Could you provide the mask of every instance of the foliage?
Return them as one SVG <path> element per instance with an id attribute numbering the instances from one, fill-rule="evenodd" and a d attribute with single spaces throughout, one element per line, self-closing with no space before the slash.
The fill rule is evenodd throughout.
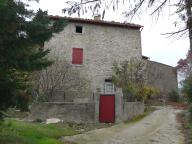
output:
<path id="1" fill-rule="evenodd" d="M 183 94 L 187 99 L 187 100 L 191 105 L 192 103 L 192 78 L 190 77 L 188 77 L 185 81 L 184 79 L 183 85 L 183 89 L 182 90 Z"/>
<path id="2" fill-rule="evenodd" d="M 142 100 L 146 103 L 147 103 L 149 99 L 155 96 L 159 95 L 159 90 L 151 86 L 149 86 L 145 85 L 143 88 L 139 89 L 136 95 L 138 100 Z"/>
<path id="3" fill-rule="evenodd" d="M 42 119 L 38 118 L 36 119 L 32 122 L 38 123 L 42 123 L 44 121 Z"/>
<path id="4" fill-rule="evenodd" d="M 192 52 L 190 49 L 186 57 L 186 59 L 181 59 L 178 63 L 177 68 L 181 75 L 185 77 L 185 81 L 184 79 L 181 84 L 182 84 L 182 94 L 189 104 L 192 105 Z M 192 106 L 190 106 L 190 112 L 192 118 Z"/>
<path id="5" fill-rule="evenodd" d="M 180 118 L 183 125 L 185 135 L 186 141 L 187 144 L 191 144 L 192 142 L 192 117 L 188 117 L 190 116 L 188 112 L 186 111 L 184 111 L 178 115 Z"/>
<path id="6" fill-rule="evenodd" d="M 0 126 L 0 143 L 7 144 L 15 143 L 24 144 L 63 144 L 58 139 L 62 136 L 72 135 L 77 134 L 77 133 L 74 128 L 66 126 L 63 126 L 55 124 L 48 124 L 48 125 L 37 123 L 31 123 L 19 121 L 11 120 L 5 120 L 5 122 L 1 125 Z"/>
<path id="7" fill-rule="evenodd" d="M 179 93 L 174 90 L 173 89 L 170 93 L 169 91 L 169 100 L 172 102 L 179 102 L 180 100 Z"/>
<path id="8" fill-rule="evenodd" d="M 155 88 L 147 84 L 149 83 L 148 78 L 150 75 L 148 70 L 148 63 L 145 61 L 140 60 L 133 58 L 132 58 L 128 61 L 122 62 L 119 66 L 116 62 L 113 67 L 113 72 L 112 79 L 114 83 L 117 87 L 122 88 L 124 99 L 126 99 L 128 101 L 144 101 L 145 103 L 153 96 L 155 96 L 159 94 L 159 91 Z"/>
<path id="9" fill-rule="evenodd" d="M 128 61 L 126 61 L 122 63 L 119 65 L 116 63 L 114 63 L 113 68 L 112 67 L 113 71 L 112 79 L 114 83 L 117 87 L 122 88 L 124 98 L 128 100 L 129 101 L 135 101 L 136 97 L 135 96 L 138 90 L 138 89 L 143 88 L 145 81 L 145 70 L 144 65 L 145 65 L 143 61 L 133 58 L 132 58 Z"/>
<path id="10" fill-rule="evenodd" d="M 62 19 L 52 23 L 48 16 L 46 11 L 38 10 L 36 14 L 32 11 L 27 9 L 27 4 L 21 1 L 13 0 L 4 0 L 0 5 L 0 66 L 1 64 L 0 71 L 0 111 L 5 110 L 9 107 L 16 106 L 22 110 L 27 109 L 27 105 L 30 100 L 31 75 L 33 71 L 40 70 L 52 64 L 52 60 L 50 62 L 46 56 L 50 50 L 44 50 L 43 47 L 44 42 L 49 40 L 53 35 L 53 33 L 58 32 L 62 30 L 66 22 Z"/>
<path id="11" fill-rule="evenodd" d="M 192 119 L 192 77 L 191 76 L 189 77 L 183 81 L 183 86 L 182 90 L 183 96 L 188 100 L 186 101 L 190 104 L 189 111 L 191 119 Z"/>
<path id="12" fill-rule="evenodd" d="M 189 118 L 192 125 L 192 104 L 189 108 L 189 112 L 190 118 Z"/>
<path id="13" fill-rule="evenodd" d="M 190 50 L 189 50 L 185 59 L 181 59 L 178 61 L 177 70 L 179 71 L 180 75 L 184 77 L 185 78 L 182 82 L 181 85 L 182 83 L 182 95 L 187 102 L 191 105 L 192 105 L 192 51 Z M 192 118 L 192 106 L 190 106 L 189 111 Z"/>
<path id="14" fill-rule="evenodd" d="M 180 59 L 177 64 L 177 67 L 176 67 L 178 71 L 182 74 L 187 78 L 191 76 L 192 72 L 192 52 L 190 49 L 187 54 L 185 59 Z"/>
<path id="15" fill-rule="evenodd" d="M 123 95 L 124 99 L 130 102 L 136 101 L 137 99 L 136 94 L 137 96 L 138 89 L 137 85 L 133 84 L 134 83 L 129 83 L 126 87 L 122 88 L 123 92 Z"/>

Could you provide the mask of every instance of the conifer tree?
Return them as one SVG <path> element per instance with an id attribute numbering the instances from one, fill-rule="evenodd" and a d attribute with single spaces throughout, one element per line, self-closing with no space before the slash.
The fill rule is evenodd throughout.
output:
<path id="1" fill-rule="evenodd" d="M 53 35 L 55 33 L 62 31 L 66 23 L 65 19 L 60 19 L 54 22 L 50 20 L 46 11 L 39 10 L 35 13 L 31 10 L 27 10 L 27 4 L 21 1 L 13 0 L 0 0 L 0 63 L 0 112 L 12 106 L 16 106 L 23 110 L 27 108 L 27 105 L 30 99 L 30 94 L 29 90 L 31 85 L 30 79 L 32 72 L 43 69 L 52 64 L 52 61 L 48 61 L 47 54 L 51 51 L 43 49 L 44 42 L 48 41 Z"/>

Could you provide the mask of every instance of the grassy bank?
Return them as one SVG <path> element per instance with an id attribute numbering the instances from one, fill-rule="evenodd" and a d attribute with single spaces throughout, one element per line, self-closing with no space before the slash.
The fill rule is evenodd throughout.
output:
<path id="1" fill-rule="evenodd" d="M 192 120 L 189 119 L 189 115 L 190 117 L 189 113 L 188 109 L 182 112 L 183 113 L 178 113 L 177 116 L 178 123 L 179 121 L 182 125 L 182 131 L 185 137 L 185 144 L 192 144 Z"/>
<path id="2" fill-rule="evenodd" d="M 188 116 L 185 115 L 184 119 L 184 123 L 183 123 L 185 131 L 186 140 L 186 144 L 192 144 L 192 120 L 189 120 Z"/>
<path id="3" fill-rule="evenodd" d="M 188 132 L 189 140 L 189 144 L 192 144 L 192 121 L 188 123 Z"/>
<path id="4" fill-rule="evenodd" d="M 27 122 L 17 120 L 9 119 L 5 119 L 5 121 L 1 123 L 0 124 L 0 144 L 63 144 L 63 142 L 60 142 L 59 139 L 60 137 L 65 136 L 73 135 L 95 129 L 107 127 L 114 125 L 112 124 L 103 124 L 105 123 L 99 124 L 83 124 L 67 123 L 49 124 L 47 125 L 43 123 Z M 148 109 L 146 112 L 141 115 L 138 116 L 133 119 L 128 121 L 128 123 L 131 123 L 136 122 L 142 119 L 153 111 L 154 111 L 153 107 L 152 109 Z M 23 114 L 19 114 L 19 116 L 14 113 L 13 114 L 9 112 L 8 114 L 12 116 L 14 114 L 14 117 L 24 117 Z"/>
<path id="5" fill-rule="evenodd" d="M 72 135 L 79 133 L 75 130 L 75 129 L 68 126 L 62 126 L 58 124 L 51 124 L 47 125 L 39 123 L 31 123 L 13 120 L 5 120 L 0 126 L 0 144 L 60 144 L 62 143 L 58 140 L 61 136 Z"/>
<path id="6" fill-rule="evenodd" d="M 144 113 L 133 118 L 129 120 L 125 121 L 125 123 L 129 124 L 137 122 L 141 120 L 156 110 L 156 108 L 152 107 L 151 107 L 147 109 Z"/>

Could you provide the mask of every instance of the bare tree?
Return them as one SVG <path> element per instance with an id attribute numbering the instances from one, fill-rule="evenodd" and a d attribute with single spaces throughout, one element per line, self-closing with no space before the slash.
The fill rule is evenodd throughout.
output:
<path id="1" fill-rule="evenodd" d="M 72 66 L 69 62 L 62 60 L 63 61 L 56 60 L 53 65 L 35 74 L 36 80 L 37 81 L 36 88 L 40 96 L 43 96 L 40 98 L 46 101 L 52 99 L 53 96 L 55 91 L 60 90 L 66 93 L 72 93 L 77 92 L 79 93 L 87 91 L 89 80 L 80 74 L 79 71 L 72 67 Z"/>
<path id="2" fill-rule="evenodd" d="M 113 78 L 114 76 L 114 82 L 118 84 L 116 85 L 126 85 L 128 83 L 143 83 L 145 79 L 144 75 L 145 67 L 145 63 L 141 60 L 133 58 L 132 57 L 129 61 L 125 61 L 123 62 L 119 65 L 116 63 L 114 63 L 113 69 L 114 73 Z M 118 77 L 121 79 L 116 79 L 116 77 Z"/>
<path id="3" fill-rule="evenodd" d="M 124 97 L 128 101 L 133 101 L 137 98 L 135 97 L 137 94 L 138 90 L 143 88 L 145 86 L 146 80 L 146 63 L 143 61 L 135 58 L 131 58 L 129 61 L 125 61 L 120 64 L 114 63 L 113 69 L 113 73 L 112 77 L 114 84 L 118 87 L 122 88 Z"/>

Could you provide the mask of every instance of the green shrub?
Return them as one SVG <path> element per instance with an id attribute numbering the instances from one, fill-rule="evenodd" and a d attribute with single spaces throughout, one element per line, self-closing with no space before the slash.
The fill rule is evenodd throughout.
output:
<path id="1" fill-rule="evenodd" d="M 134 102 L 136 99 L 135 94 L 136 96 L 137 89 L 136 85 L 132 83 L 128 83 L 130 84 L 128 85 L 127 86 L 123 88 L 123 97 L 126 101 L 130 102 Z"/>
<path id="2" fill-rule="evenodd" d="M 189 118 L 192 123 L 192 106 L 190 106 L 189 109 Z"/>
<path id="3" fill-rule="evenodd" d="M 189 78 L 183 81 L 183 86 L 182 91 L 183 95 L 186 99 L 189 104 L 192 104 L 192 77 L 189 77 Z"/>
<path id="4" fill-rule="evenodd" d="M 68 136 L 76 134 L 78 134 L 78 132 L 73 128 L 67 126 L 55 124 L 49 124 L 37 123 L 33 123 L 21 121 L 13 120 L 9 119 L 5 119 L 3 124 L 1 125 L 0 126 L 0 144 L 63 144 L 63 143 L 59 141 L 59 138 L 63 136 Z"/>
<path id="5" fill-rule="evenodd" d="M 172 102 L 179 102 L 180 100 L 178 92 L 177 92 L 174 90 L 172 90 L 169 94 L 169 100 Z"/>
<path id="6" fill-rule="evenodd" d="M 38 118 L 36 119 L 32 122 L 41 123 L 44 121 L 42 119 Z"/>
<path id="7" fill-rule="evenodd" d="M 138 90 L 136 94 L 137 100 L 142 101 L 144 101 L 146 104 L 150 98 L 151 100 L 151 98 L 156 96 L 159 95 L 159 90 L 151 86 L 144 85 L 143 87 L 138 87 Z"/>

